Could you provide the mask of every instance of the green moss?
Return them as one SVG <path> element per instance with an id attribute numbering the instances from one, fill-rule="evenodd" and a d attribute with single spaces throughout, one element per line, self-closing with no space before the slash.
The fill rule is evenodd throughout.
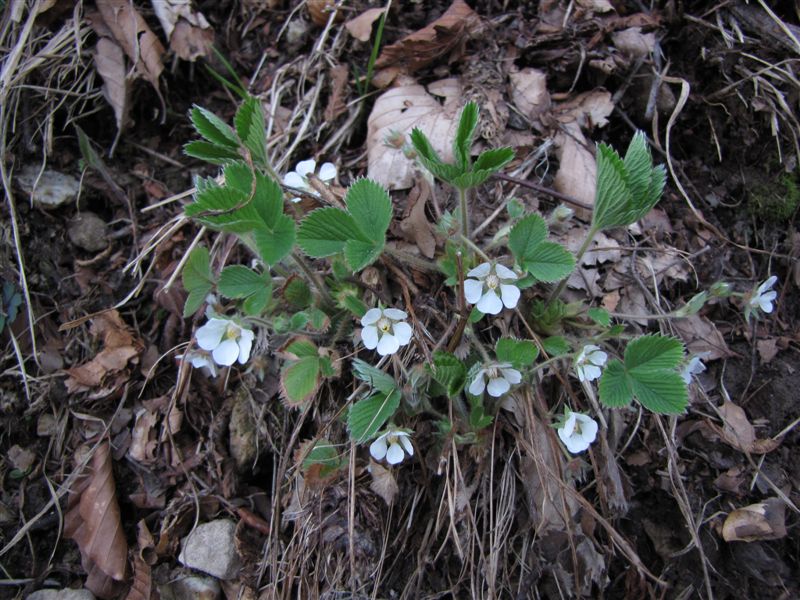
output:
<path id="1" fill-rule="evenodd" d="M 756 184 L 750 191 L 748 197 L 748 211 L 758 218 L 771 222 L 782 222 L 790 218 L 797 208 L 800 201 L 800 191 L 796 179 L 793 175 L 783 174 L 774 182 Z"/>

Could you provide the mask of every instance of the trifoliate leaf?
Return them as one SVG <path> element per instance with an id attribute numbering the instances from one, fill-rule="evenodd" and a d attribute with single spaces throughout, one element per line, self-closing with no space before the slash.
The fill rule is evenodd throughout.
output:
<path id="1" fill-rule="evenodd" d="M 357 378 L 369 384 L 373 388 L 385 394 L 389 394 L 398 389 L 398 386 L 394 378 L 377 368 L 360 359 L 354 359 L 352 364 L 354 373 Z"/>
<path id="2" fill-rule="evenodd" d="M 603 327 L 608 327 L 610 324 L 610 314 L 604 309 L 597 307 L 593 307 L 588 309 L 587 314 L 588 317 L 597 324 Z"/>
<path id="3" fill-rule="evenodd" d="M 233 148 L 238 148 L 239 144 L 236 134 L 231 127 L 213 113 L 202 107 L 194 105 L 191 111 L 191 120 L 197 132 L 203 137 L 210 142 L 217 145 Z"/>
<path id="4" fill-rule="evenodd" d="M 502 338 L 497 341 L 495 348 L 496 359 L 500 362 L 507 362 L 518 369 L 532 365 L 538 356 L 539 351 L 535 344 L 529 340 L 520 340 L 509 338 Z"/>
<path id="5" fill-rule="evenodd" d="M 522 265 L 529 260 L 533 253 L 547 237 L 548 229 L 545 220 L 540 216 L 536 214 L 530 214 L 519 220 L 512 228 L 509 234 L 508 245 L 518 264 Z"/>
<path id="6" fill-rule="evenodd" d="M 256 247 L 263 261 L 268 264 L 273 265 L 279 262 L 290 253 L 294 245 L 296 234 L 295 223 L 291 218 L 284 214 L 280 214 L 275 220 L 272 227 L 259 227 L 255 229 L 253 236 Z"/>
<path id="7" fill-rule="evenodd" d="M 470 165 L 470 156 L 471 148 L 479 118 L 479 108 L 476 102 L 471 102 L 466 103 L 461 112 L 455 138 L 453 142 L 453 153 L 456 161 L 456 165 L 464 172 L 468 170 Z"/>
<path id="8" fill-rule="evenodd" d="M 456 188 L 464 190 L 476 187 L 484 182 L 492 175 L 493 171 L 484 169 L 482 170 L 469 171 L 465 173 L 445 179 L 443 176 L 439 178 L 447 181 Z"/>
<path id="9" fill-rule="evenodd" d="M 632 382 L 625 371 L 624 365 L 618 360 L 612 360 L 605 367 L 599 382 L 599 390 L 600 400 L 603 405 L 614 408 L 623 407 L 631 403 L 633 396 Z"/>
<path id="10" fill-rule="evenodd" d="M 346 242 L 350 239 L 362 239 L 363 235 L 350 215 L 341 209 L 329 207 L 314 210 L 302 221 L 297 234 L 298 243 L 305 253 L 312 257 L 326 257 L 343 251 Z"/>
<path id="11" fill-rule="evenodd" d="M 575 267 L 575 258 L 569 251 L 559 244 L 554 242 L 543 242 L 532 252 L 522 266 L 534 277 L 543 282 L 556 282 L 568 276 Z"/>
<path id="12" fill-rule="evenodd" d="M 204 141 L 193 141 L 184 145 L 184 153 L 189 156 L 195 158 L 214 164 L 221 165 L 227 164 L 228 162 L 241 159 L 240 155 L 237 151 L 208 142 Z"/>
<path id="13" fill-rule="evenodd" d="M 515 155 L 515 151 L 509 147 L 502 147 L 484 151 L 478 157 L 473 166 L 473 171 L 477 172 L 484 170 L 494 173 L 498 171 L 514 159 Z"/>
<path id="14" fill-rule="evenodd" d="M 688 397 L 687 386 L 679 373 L 672 371 L 663 372 L 657 371 L 646 371 L 631 374 L 631 381 L 633 393 L 644 407 L 656 413 L 663 414 L 679 414 L 685 411 L 688 404 Z"/>
<path id="15" fill-rule="evenodd" d="M 314 397 L 321 383 L 319 358 L 315 356 L 308 356 L 292 362 L 285 366 L 281 373 L 280 381 L 282 396 L 289 406 L 299 408 Z"/>
<path id="16" fill-rule="evenodd" d="M 638 338 L 630 342 L 626 347 L 624 355 L 624 362 L 627 371 L 632 374 L 636 372 L 651 372 L 655 370 L 671 370 L 677 368 L 683 359 L 684 348 L 682 342 L 675 338 L 659 335 L 646 335 Z"/>
<path id="17" fill-rule="evenodd" d="M 392 217 L 392 203 L 388 193 L 380 184 L 368 179 L 359 179 L 348 188 L 345 198 L 345 203 L 350 214 L 366 239 L 381 245 L 385 242 L 385 235 Z"/>
<path id="18" fill-rule="evenodd" d="M 444 387 L 448 397 L 453 397 L 459 394 L 466 382 L 466 377 L 467 369 L 463 362 L 452 354 L 442 351 L 436 351 L 433 355 L 433 365 L 430 371 L 434 379 Z"/>
<path id="19" fill-rule="evenodd" d="M 357 402 L 350 408 L 347 421 L 351 439 L 358 444 L 362 444 L 373 438 L 389 419 L 394 415 L 400 404 L 401 394 L 399 390 L 395 390 L 389 393 L 379 393 Z"/>

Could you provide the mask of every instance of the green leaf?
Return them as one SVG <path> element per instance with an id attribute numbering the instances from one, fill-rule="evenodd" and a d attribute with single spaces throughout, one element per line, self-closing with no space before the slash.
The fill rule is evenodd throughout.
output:
<path id="1" fill-rule="evenodd" d="M 354 359 L 352 364 L 354 375 L 360 380 L 370 384 L 373 388 L 385 394 L 390 394 L 399 388 L 394 378 L 377 368 L 360 359 Z"/>
<path id="2" fill-rule="evenodd" d="M 425 134 L 418 128 L 414 128 L 410 135 L 411 142 L 420 159 L 422 159 L 426 167 L 429 166 L 425 163 L 434 163 L 443 164 L 441 158 L 433 147 Z"/>
<path id="3" fill-rule="evenodd" d="M 484 170 L 494 173 L 498 171 L 513 160 L 515 156 L 515 151 L 509 147 L 502 147 L 484 151 L 479 156 L 473 166 L 473 171 L 477 172 Z"/>
<path id="4" fill-rule="evenodd" d="M 511 219 L 514 220 L 521 218 L 524 214 L 525 210 L 523 203 L 519 200 L 515 198 L 510 198 L 506 205 L 506 209 Z"/>
<path id="5" fill-rule="evenodd" d="M 261 220 L 249 201 L 248 195 L 236 188 L 222 187 L 201 182 L 195 197 L 195 202 L 186 206 L 184 210 L 186 215 L 211 228 L 220 229 L 235 233 L 247 233 L 261 225 Z"/>
<path id="6" fill-rule="evenodd" d="M 401 394 L 399 390 L 395 390 L 389 393 L 379 393 L 357 402 L 350 408 L 347 421 L 351 438 L 358 444 L 364 443 L 375 436 L 387 421 L 394 415 L 400 404 Z"/>
<path id="7" fill-rule="evenodd" d="M 305 328 L 305 327 L 309 321 L 309 316 L 303 311 L 294 314 L 289 320 L 288 326 L 290 330 L 295 331 L 299 331 Z"/>
<path id="8" fill-rule="evenodd" d="M 367 242 L 355 239 L 351 239 L 346 242 L 344 251 L 344 255 L 348 263 L 353 271 L 359 271 L 375 261 L 380 256 L 385 243 Z"/>
<path id="9" fill-rule="evenodd" d="M 255 272 L 248 268 L 241 265 L 234 265 L 226 267 L 222 270 L 218 284 L 219 291 L 224 297 L 235 299 L 243 299 L 260 291 L 269 284 L 268 278 Z"/>
<path id="10" fill-rule="evenodd" d="M 536 214 L 530 214 L 518 221 L 512 228 L 509 234 L 508 245 L 518 264 L 522 265 L 530 259 L 534 252 L 545 240 L 547 236 L 548 230 L 545 220 L 540 216 Z"/>
<path id="11" fill-rule="evenodd" d="M 436 351 L 433 355 L 433 365 L 431 372 L 433 378 L 445 388 L 448 397 L 453 397 L 459 394 L 466 382 L 467 369 L 463 362 L 452 354 L 442 351 Z"/>
<path id="12" fill-rule="evenodd" d="M 234 188 L 249 198 L 253 189 L 253 174 L 249 166 L 244 162 L 240 160 L 233 163 L 227 164 L 223 170 L 224 178 L 224 187 L 229 188 Z"/>
<path id="13" fill-rule="evenodd" d="M 310 305 L 313 298 L 310 288 L 304 280 L 298 277 L 292 277 L 286 284 L 282 291 L 283 298 L 290 304 L 298 308 L 305 308 Z"/>
<path id="14" fill-rule="evenodd" d="M 322 468 L 319 471 L 319 477 L 326 477 L 341 468 L 344 463 L 343 459 L 338 452 L 337 447 L 328 440 L 323 438 L 317 441 L 304 459 L 302 465 L 303 472 L 308 472 L 312 466 L 318 465 Z"/>
<path id="15" fill-rule="evenodd" d="M 553 242 L 543 242 L 536 248 L 522 266 L 532 275 L 542 282 L 556 282 L 568 276 L 575 267 L 575 257 L 560 244 Z"/>
<path id="16" fill-rule="evenodd" d="M 631 375 L 642 372 L 651 372 L 655 370 L 669 370 L 677 368 L 683 359 L 684 348 L 682 342 L 675 338 L 659 335 L 646 335 L 638 338 L 630 342 L 626 347 L 624 355 L 624 361 L 626 369 Z"/>
<path id="17" fill-rule="evenodd" d="M 366 239 L 381 245 L 385 242 L 385 235 L 392 217 L 392 203 L 388 192 L 379 184 L 371 180 L 362 178 L 358 180 L 348 188 L 345 198 L 345 203 L 350 214 Z"/>
<path id="18" fill-rule="evenodd" d="M 353 295 L 347 294 L 341 298 L 340 305 L 358 318 L 363 317 L 367 310 L 365 303 L 359 298 Z"/>
<path id="19" fill-rule="evenodd" d="M 282 395 L 289 405 L 296 408 L 301 406 L 314 397 L 320 385 L 320 364 L 317 356 L 302 358 L 287 365 L 282 371 L 280 380 Z"/>
<path id="20" fill-rule="evenodd" d="M 265 226 L 271 229 L 275 227 L 277 222 L 283 215 L 283 194 L 279 185 L 272 179 L 260 173 L 256 173 L 256 183 L 255 190 L 252 201 L 254 208 L 262 220 Z"/>
<path id="21" fill-rule="evenodd" d="M 652 160 L 644 133 L 638 130 L 633 137 L 629 145 L 625 156 L 623 162 L 627 176 L 627 181 L 633 200 L 646 199 L 650 183 L 652 167 Z"/>
<path id="22" fill-rule="evenodd" d="M 604 144 L 599 144 L 597 155 L 597 174 L 595 202 L 593 212 L 593 227 L 603 229 L 618 226 L 628 225 L 628 215 L 632 198 L 630 190 L 627 183 L 624 163 L 615 150 Z"/>
<path id="23" fill-rule="evenodd" d="M 520 340 L 509 338 L 502 338 L 497 341 L 495 348 L 496 359 L 500 362 L 507 362 L 518 369 L 532 365 L 538 356 L 539 351 L 535 344 L 529 340 Z"/>
<path id="24" fill-rule="evenodd" d="M 564 355 L 571 351 L 570 345 L 564 337 L 560 336 L 552 336 L 542 340 L 542 345 L 546 353 L 551 357 Z"/>
<path id="25" fill-rule="evenodd" d="M 290 253 L 294 245 L 296 235 L 295 224 L 293 220 L 286 215 L 281 214 L 275 221 L 271 228 L 263 227 L 256 228 L 253 234 L 254 241 L 259 254 L 264 262 L 271 265 L 278 263 Z"/>
<path id="26" fill-rule="evenodd" d="M 326 257 L 343 251 L 346 242 L 350 239 L 361 239 L 363 235 L 350 215 L 344 211 L 337 208 L 328 207 L 314 210 L 302 221 L 297 234 L 298 243 L 305 253 L 312 257 Z"/>
<path id="27" fill-rule="evenodd" d="M 293 354 L 298 358 L 304 358 L 313 357 L 318 358 L 319 354 L 317 346 L 309 340 L 301 337 L 294 340 L 287 345 L 284 351 L 289 354 Z"/>
<path id="28" fill-rule="evenodd" d="M 644 407 L 656 413 L 663 414 L 679 414 L 685 411 L 688 404 L 688 393 L 686 384 L 679 373 L 672 371 L 646 371 L 642 372 L 631 373 L 631 380 L 633 392 Z"/>
<path id="29" fill-rule="evenodd" d="M 194 105 L 190 113 L 192 122 L 197 132 L 208 141 L 219 146 L 226 146 L 232 148 L 238 148 L 239 144 L 236 134 L 231 127 L 213 113 L 202 107 Z"/>
<path id="30" fill-rule="evenodd" d="M 183 316 L 185 318 L 189 317 L 197 311 L 204 302 L 211 288 L 209 286 L 209 289 L 205 290 L 198 288 L 189 291 L 184 307 Z M 1 327 L 0 331 L 2 331 Z"/>
<path id="31" fill-rule="evenodd" d="M 476 187 L 486 181 L 494 172 L 490 170 L 475 170 L 453 177 L 448 180 L 454 187 L 465 190 Z"/>
<path id="32" fill-rule="evenodd" d="M 455 138 L 453 142 L 453 152 L 457 165 L 463 172 L 468 170 L 470 165 L 470 154 L 472 144 L 479 119 L 479 108 L 477 103 L 471 101 L 465 104 L 461 112 Z"/>
<path id="33" fill-rule="evenodd" d="M 493 420 L 493 416 L 485 414 L 485 408 L 483 404 L 483 396 L 475 396 L 467 393 L 467 397 L 471 408 L 469 416 L 469 420 L 470 428 L 474 431 L 482 430 L 492 424 Z"/>
<path id="34" fill-rule="evenodd" d="M 182 272 L 182 280 L 184 287 L 188 292 L 199 288 L 207 291 L 210 290 L 213 284 L 213 280 L 210 269 L 210 258 L 208 249 L 202 246 L 198 246 L 193 249 L 189 256 Z"/>
<path id="35" fill-rule="evenodd" d="M 631 403 L 633 396 L 633 392 L 632 383 L 626 372 L 623 364 L 618 360 L 612 360 L 605 367 L 599 382 L 599 390 L 600 400 L 603 405 L 614 408 L 627 406 Z"/>
<path id="36" fill-rule="evenodd" d="M 263 313 L 272 297 L 272 285 L 270 280 L 267 285 L 264 286 L 258 291 L 243 300 L 242 307 L 245 313 L 250 316 L 255 316 Z"/>
<path id="37" fill-rule="evenodd" d="M 236 151 L 207 142 L 203 141 L 193 141 L 184 145 L 184 153 L 189 156 L 195 158 L 214 164 L 223 165 L 233 160 L 241 159 L 240 154 Z"/>
<path id="38" fill-rule="evenodd" d="M 248 97 L 239 108 L 234 118 L 236 131 L 241 141 L 250 152 L 254 162 L 262 166 L 267 164 L 264 114 L 259 100 L 253 97 Z"/>
<path id="39" fill-rule="evenodd" d="M 588 317 L 597 324 L 603 327 L 608 327 L 610 324 L 610 314 L 604 309 L 597 307 L 593 307 L 588 309 L 587 314 Z"/>

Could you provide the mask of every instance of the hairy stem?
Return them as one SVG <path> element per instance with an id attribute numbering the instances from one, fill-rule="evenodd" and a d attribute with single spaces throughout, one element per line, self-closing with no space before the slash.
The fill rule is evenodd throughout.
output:
<path id="1" fill-rule="evenodd" d="M 592 226 L 588 232 L 586 238 L 576 254 L 576 268 L 579 268 L 582 257 L 586 252 L 595 236 L 599 232 L 599 228 Z M 567 284 L 568 277 L 565 277 L 554 290 L 548 300 L 548 305 L 552 304 L 561 294 L 564 290 Z"/>
<path id="2" fill-rule="evenodd" d="M 333 306 L 334 302 L 323 281 L 318 274 L 314 272 L 299 252 L 293 250 L 292 257 L 298 266 L 304 273 L 308 279 L 318 291 L 323 301 L 326 305 Z"/>
<path id="3" fill-rule="evenodd" d="M 459 198 L 459 203 L 461 215 L 461 223 L 462 235 L 464 239 L 469 239 L 469 217 L 467 201 L 467 189 L 462 188 L 458 188 Z"/>
<path id="4" fill-rule="evenodd" d="M 436 263 L 418 257 L 410 253 L 386 246 L 383 251 L 399 261 L 421 270 L 435 272 L 441 271 Z"/>

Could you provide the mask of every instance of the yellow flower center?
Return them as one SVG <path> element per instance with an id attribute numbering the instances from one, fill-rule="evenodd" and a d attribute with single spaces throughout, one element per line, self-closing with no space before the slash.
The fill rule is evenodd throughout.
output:
<path id="1" fill-rule="evenodd" d="M 388 333 L 391 329 L 391 321 L 383 316 L 377 323 L 377 327 L 380 331 L 384 333 Z"/>
<path id="2" fill-rule="evenodd" d="M 500 282 L 499 278 L 495 274 L 491 274 L 486 277 L 485 282 L 486 285 L 489 289 L 494 290 L 499 286 Z"/>
<path id="3" fill-rule="evenodd" d="M 229 324 L 224 335 L 224 339 L 231 339 L 236 340 L 239 336 L 240 332 L 239 327 L 234 324 Z"/>

